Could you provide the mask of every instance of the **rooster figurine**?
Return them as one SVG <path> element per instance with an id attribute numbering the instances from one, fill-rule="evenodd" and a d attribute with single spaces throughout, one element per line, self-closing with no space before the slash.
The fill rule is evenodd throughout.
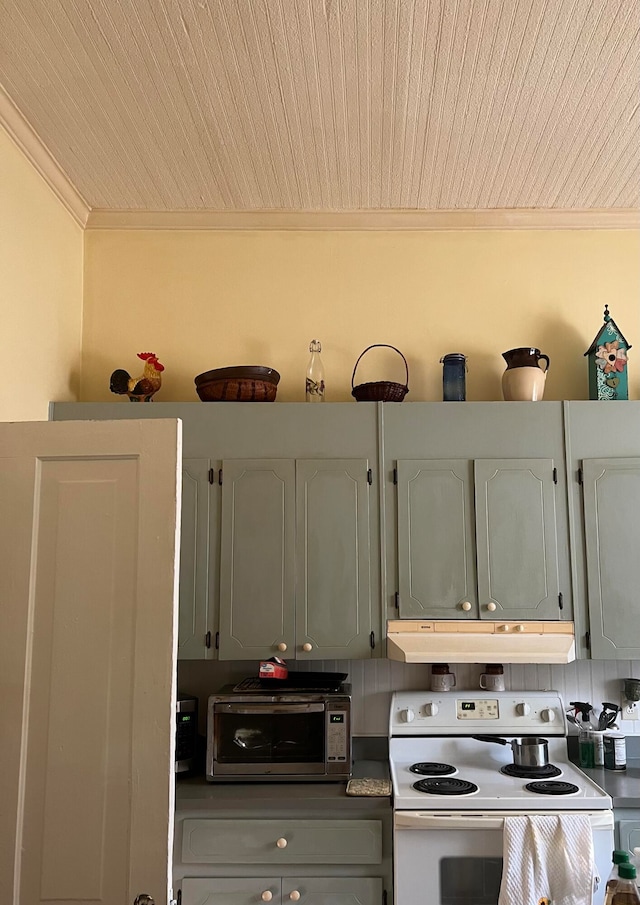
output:
<path id="1" fill-rule="evenodd" d="M 138 353 L 138 358 L 142 359 L 145 363 L 143 374 L 139 377 L 133 379 L 125 369 L 117 369 L 110 376 L 110 392 L 121 395 L 128 395 L 130 402 L 151 402 L 154 394 L 160 389 L 162 380 L 161 373 L 165 368 L 158 360 L 155 353 L 149 352 Z"/>

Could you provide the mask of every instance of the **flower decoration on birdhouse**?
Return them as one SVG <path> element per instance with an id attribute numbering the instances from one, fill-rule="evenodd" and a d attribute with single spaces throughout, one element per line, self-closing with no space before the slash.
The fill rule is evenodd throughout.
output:
<path id="1" fill-rule="evenodd" d="M 609 313 L 608 305 L 604 306 L 604 323 L 585 354 L 588 359 L 589 387 L 589 398 L 593 400 L 628 400 L 627 352 L 631 347 Z"/>

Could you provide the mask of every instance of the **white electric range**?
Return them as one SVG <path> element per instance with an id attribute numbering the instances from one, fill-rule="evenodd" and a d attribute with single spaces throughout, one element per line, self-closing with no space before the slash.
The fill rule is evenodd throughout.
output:
<path id="1" fill-rule="evenodd" d="M 494 692 L 458 690 L 444 693 L 420 692 L 396 692 L 391 699 L 389 751 L 394 800 L 394 867 L 397 905 L 449 905 L 496 905 L 502 872 L 504 817 L 519 814 L 567 814 L 578 812 L 587 816 L 592 830 L 596 865 L 603 880 L 592 901 L 602 903 L 613 847 L 612 799 L 568 759 L 564 708 L 558 692 Z M 514 767 L 511 746 L 474 739 L 476 735 L 504 738 L 535 736 L 547 739 L 548 765 L 527 771 Z"/>

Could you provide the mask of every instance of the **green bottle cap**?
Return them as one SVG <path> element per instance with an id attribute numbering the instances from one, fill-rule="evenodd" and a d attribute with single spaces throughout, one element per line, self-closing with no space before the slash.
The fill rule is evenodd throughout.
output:
<path id="1" fill-rule="evenodd" d="M 612 854 L 612 860 L 614 864 L 619 864 L 628 863 L 630 860 L 630 852 L 623 850 L 614 850 Z"/>
<path id="2" fill-rule="evenodd" d="M 618 870 L 618 876 L 622 879 L 636 880 L 636 870 L 634 866 L 628 863 L 620 863 Z"/>

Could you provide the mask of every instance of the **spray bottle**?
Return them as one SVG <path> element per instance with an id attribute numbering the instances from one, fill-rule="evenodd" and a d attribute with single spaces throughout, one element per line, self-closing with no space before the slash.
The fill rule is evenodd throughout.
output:
<path id="1" fill-rule="evenodd" d="M 575 708 L 576 718 L 578 718 L 579 734 L 579 766 L 585 768 L 594 768 L 594 761 L 593 726 L 588 715 L 593 712 L 593 708 L 591 704 L 587 702 L 577 702 L 570 702 L 570 705 Z"/>

